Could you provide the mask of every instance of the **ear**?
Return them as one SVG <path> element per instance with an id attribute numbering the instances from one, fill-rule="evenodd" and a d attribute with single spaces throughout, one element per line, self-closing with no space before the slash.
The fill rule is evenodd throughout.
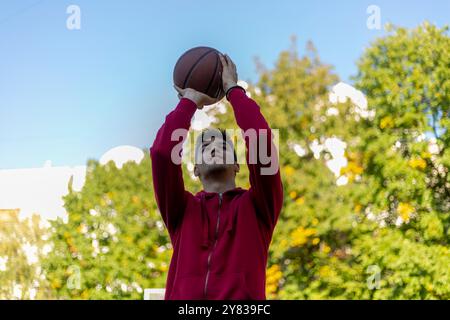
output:
<path id="1" fill-rule="evenodd" d="M 197 177 L 199 177 L 200 173 L 197 165 L 196 163 L 194 166 L 194 175 Z"/>

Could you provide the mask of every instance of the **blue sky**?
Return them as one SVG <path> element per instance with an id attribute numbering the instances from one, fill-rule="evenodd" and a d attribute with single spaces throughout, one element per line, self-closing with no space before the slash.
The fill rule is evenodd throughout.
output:
<path id="1" fill-rule="evenodd" d="M 372 40 L 384 34 L 382 30 L 370 30 L 366 27 L 367 7 L 372 4 L 380 6 L 382 23 L 390 22 L 400 26 L 413 27 L 426 20 L 441 26 L 449 23 L 450 0 L 434 0 L 426 1 L 406 0 L 286 1 L 197 1 L 191 0 L 173 1 L 40 0 L 0 1 L 0 169 L 42 166 L 47 159 L 55 165 L 80 165 L 90 158 L 98 158 L 112 147 L 125 144 L 145 148 L 149 147 L 166 114 L 175 106 L 177 99 L 172 87 L 172 69 L 179 55 L 189 48 L 200 45 L 211 46 L 229 54 L 236 62 L 241 80 L 256 80 L 254 57 L 258 56 L 265 65 L 272 66 L 279 52 L 290 46 L 290 36 L 296 34 L 300 53 L 308 39 L 313 41 L 323 61 L 335 66 L 336 73 L 346 82 L 356 71 L 355 62 Z M 66 25 L 66 8 L 73 3 L 81 8 L 81 30 L 67 30 Z"/>

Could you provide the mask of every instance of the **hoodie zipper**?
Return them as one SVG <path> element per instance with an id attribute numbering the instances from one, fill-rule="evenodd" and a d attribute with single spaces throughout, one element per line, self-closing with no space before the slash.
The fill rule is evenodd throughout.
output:
<path id="1" fill-rule="evenodd" d="M 218 241 L 218 234 L 220 222 L 220 216 L 222 200 L 222 193 L 219 193 L 219 203 L 217 219 L 215 231 L 215 240 L 212 248 L 208 256 L 207 263 L 207 271 L 204 288 L 204 296 L 206 300 L 207 294 L 207 289 L 210 272 L 211 262 L 211 258 Z"/>

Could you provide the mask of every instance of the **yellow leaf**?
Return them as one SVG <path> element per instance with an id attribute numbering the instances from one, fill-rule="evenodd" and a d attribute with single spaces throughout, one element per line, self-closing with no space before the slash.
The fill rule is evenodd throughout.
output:
<path id="1" fill-rule="evenodd" d="M 140 200 L 141 199 L 137 196 L 136 195 L 132 196 L 132 201 L 134 204 L 138 204 Z"/>
<path id="2" fill-rule="evenodd" d="M 160 269 L 161 272 L 166 272 L 168 270 L 168 266 L 165 264 L 161 264 Z"/>
<path id="3" fill-rule="evenodd" d="M 266 270 L 266 293 L 269 295 L 273 294 L 277 291 L 279 282 L 282 277 L 282 273 L 279 265 L 275 264 Z"/>
<path id="4" fill-rule="evenodd" d="M 299 205 L 300 205 L 304 204 L 305 200 L 305 199 L 304 197 L 300 197 L 296 199 L 296 203 Z"/>
<path id="5" fill-rule="evenodd" d="M 432 155 L 431 154 L 430 152 L 422 152 L 421 155 L 422 158 L 425 159 L 430 159 Z"/>
<path id="6" fill-rule="evenodd" d="M 288 177 L 292 176 L 295 172 L 295 169 L 294 168 L 290 166 L 286 166 L 284 169 L 285 173 Z"/>
<path id="7" fill-rule="evenodd" d="M 383 129 L 388 128 L 392 128 L 394 126 L 394 122 L 391 116 L 387 116 L 383 118 L 382 118 L 380 122 L 380 128 Z"/>
<path id="8" fill-rule="evenodd" d="M 416 158 L 409 160 L 408 165 L 414 169 L 419 169 L 424 170 L 426 168 L 427 164 L 425 160 L 421 158 Z"/>
<path id="9" fill-rule="evenodd" d="M 317 230 L 313 229 L 306 229 L 305 231 L 305 235 L 308 236 L 315 235 L 317 232 Z"/>
<path id="10" fill-rule="evenodd" d="M 317 233 L 317 229 L 306 229 L 302 227 L 300 227 L 296 229 L 291 233 L 292 246 L 301 246 L 305 245 L 308 241 L 310 236 L 314 235 Z"/>
<path id="11" fill-rule="evenodd" d="M 61 281 L 58 279 L 54 279 L 51 283 L 52 288 L 56 289 L 61 288 Z"/>
<path id="12" fill-rule="evenodd" d="M 397 208 L 397 212 L 403 221 L 407 222 L 410 220 L 411 214 L 415 211 L 413 206 L 411 204 L 407 203 L 400 203 Z"/>
<path id="13" fill-rule="evenodd" d="M 353 161 L 349 161 L 346 167 L 341 168 L 340 174 L 342 175 L 346 174 L 347 175 L 352 179 L 356 176 L 362 174 L 364 170 L 362 166 L 360 166 L 357 162 Z"/>
<path id="14" fill-rule="evenodd" d="M 323 266 L 321 267 L 320 267 L 319 271 L 319 275 L 321 278 L 325 278 L 329 277 L 332 273 L 332 271 L 330 267 L 328 266 Z"/>
<path id="15" fill-rule="evenodd" d="M 332 250 L 331 249 L 327 244 L 323 244 L 322 248 L 321 249 L 323 252 L 327 254 L 328 253 Z"/>
<path id="16" fill-rule="evenodd" d="M 89 297 L 89 292 L 86 290 L 84 290 L 81 294 L 81 296 L 80 294 L 81 299 L 87 300 Z"/>
<path id="17" fill-rule="evenodd" d="M 280 242 L 280 246 L 279 244 L 280 249 L 284 251 L 285 248 L 286 250 L 288 243 L 289 242 L 285 239 L 282 239 Z"/>

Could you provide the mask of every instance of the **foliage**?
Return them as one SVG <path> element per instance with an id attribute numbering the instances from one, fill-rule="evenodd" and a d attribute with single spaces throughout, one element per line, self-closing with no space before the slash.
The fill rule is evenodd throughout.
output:
<path id="1" fill-rule="evenodd" d="M 42 270 L 39 266 L 39 259 L 43 254 L 45 246 L 45 240 L 46 231 L 45 227 L 41 225 L 39 216 L 35 215 L 29 218 L 23 219 L 19 217 L 20 210 L 0 210 L 0 300 L 7 299 L 20 299 L 47 298 L 51 297 L 51 293 L 47 289 Z"/>
<path id="2" fill-rule="evenodd" d="M 302 57 L 295 47 L 281 53 L 273 69 L 261 67 L 259 81 L 248 88 L 249 93 L 259 104 L 271 127 L 279 130 L 281 171 L 284 185 L 284 207 L 272 241 L 267 276 L 267 295 L 273 299 L 450 299 L 449 253 L 450 165 L 449 137 L 450 61 L 448 28 L 441 29 L 426 23 L 414 29 L 392 28 L 387 36 L 376 40 L 364 53 L 358 63 L 358 73 L 354 79 L 355 85 L 367 98 L 367 106 L 364 101 L 333 99 L 333 87 L 339 80 L 332 67 L 322 63 L 314 47 L 309 43 Z M 52 241 L 56 249 L 45 260 L 43 267 L 54 291 L 59 298 L 103 299 L 108 298 L 141 298 L 143 288 L 164 286 L 171 251 L 168 237 L 158 214 L 151 185 L 151 166 L 148 155 L 141 164 L 128 163 L 120 170 L 111 163 L 105 166 L 90 162 L 85 186 L 81 192 L 71 191 L 65 199 L 69 220 L 67 224 L 60 221 L 54 222 Z M 237 128 L 230 106 L 226 104 L 224 114 L 213 108 L 209 113 L 217 118 L 216 125 L 225 128 Z M 199 182 L 191 177 L 188 164 L 184 169 L 186 188 L 194 192 L 201 189 Z M 340 145 L 345 157 L 344 165 L 338 173 L 328 169 L 338 161 L 336 147 Z M 237 184 L 248 188 L 247 170 L 243 165 Z M 74 270 L 80 270 L 80 288 L 73 288 Z"/>
<path id="3" fill-rule="evenodd" d="M 128 162 L 120 170 L 111 162 L 103 167 L 93 160 L 88 163 L 86 182 L 81 192 L 71 191 L 65 198 L 65 206 L 69 216 L 68 223 L 64 223 L 61 219 L 53 223 L 53 236 L 51 240 L 54 244 L 55 248 L 43 263 L 49 282 L 59 298 L 104 299 L 142 299 L 144 288 L 164 287 L 171 250 L 170 242 L 157 209 L 152 189 L 151 174 L 151 163 L 147 152 L 145 159 L 139 164 Z"/>

